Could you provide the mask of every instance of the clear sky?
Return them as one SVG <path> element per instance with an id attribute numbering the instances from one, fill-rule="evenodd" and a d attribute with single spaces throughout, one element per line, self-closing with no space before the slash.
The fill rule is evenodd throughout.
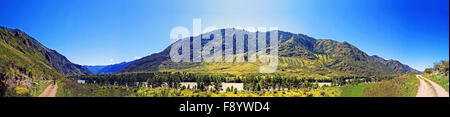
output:
<path id="1" fill-rule="evenodd" d="M 85 65 L 102 65 L 128 61 L 162 51 L 171 43 L 169 38 L 171 29 L 177 26 L 183 26 L 192 30 L 192 18 L 201 18 L 203 27 L 255 26 L 278 27 L 282 30 L 297 33 L 302 33 L 320 39 L 331 39 L 339 41 L 346 41 L 356 46 L 370 55 L 378 55 L 386 59 L 395 59 L 414 68 L 421 70 L 432 66 L 434 62 L 449 59 L 449 0 L 443 0 L 244 0 L 203 0 L 0 0 L 0 25 L 12 28 L 18 28 L 26 32 L 48 47 L 59 52 L 75 63 Z"/>

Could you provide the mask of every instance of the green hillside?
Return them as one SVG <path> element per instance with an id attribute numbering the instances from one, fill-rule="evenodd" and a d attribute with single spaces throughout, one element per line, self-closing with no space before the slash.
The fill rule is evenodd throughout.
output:
<path id="1" fill-rule="evenodd" d="M 349 75 L 366 75 L 364 76 L 377 75 L 402 74 L 410 72 L 417 72 L 417 71 L 394 60 L 384 60 L 383 58 L 370 56 L 356 47 L 346 42 L 339 42 L 331 40 L 323 40 L 317 39 L 301 34 L 295 34 L 287 32 L 279 31 L 279 66 L 276 73 L 292 76 L 309 77 L 323 77 Z M 199 73 L 228 73 L 238 75 L 258 73 L 261 63 L 224 63 L 175 63 L 171 62 L 169 54 L 170 50 L 170 46 L 159 53 L 153 54 L 135 61 L 135 63 L 130 65 L 121 71 L 124 72 L 139 72 L 162 71 L 181 71 Z M 225 37 L 224 29 L 215 31 L 221 31 L 222 36 Z M 206 43 L 210 40 L 202 40 L 202 44 Z M 235 29 L 239 31 L 244 31 L 246 30 L 241 30 Z M 209 35 L 209 33 L 205 33 L 204 35 Z M 244 56 L 248 56 L 246 52 Z"/>
<path id="2" fill-rule="evenodd" d="M 59 53 L 53 50 L 47 48 L 20 30 L 0 27 L 0 74 L 1 82 L 0 86 L 1 91 L 0 96 L 29 96 L 29 92 L 31 92 L 42 84 L 46 84 L 46 81 L 50 80 L 63 78 L 63 75 L 79 75 L 90 74 L 90 72 L 82 66 L 72 63 Z"/>

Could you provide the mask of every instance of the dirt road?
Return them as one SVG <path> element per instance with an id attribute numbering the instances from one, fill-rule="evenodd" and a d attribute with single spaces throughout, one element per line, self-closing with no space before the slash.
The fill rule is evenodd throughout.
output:
<path id="1" fill-rule="evenodd" d="M 420 81 L 420 83 L 417 95 L 416 97 L 449 97 L 449 93 L 445 91 L 445 89 L 443 87 L 420 75 L 416 75 L 416 76 Z"/>
<path id="2" fill-rule="evenodd" d="M 49 85 L 38 97 L 55 97 L 57 92 L 58 86 L 57 84 L 53 85 Z"/>
<path id="3" fill-rule="evenodd" d="M 415 97 L 435 97 L 437 96 L 435 92 L 431 86 L 425 81 L 419 76 L 421 75 L 416 75 L 416 77 L 420 80 L 420 84 L 418 90 L 417 96 Z"/>

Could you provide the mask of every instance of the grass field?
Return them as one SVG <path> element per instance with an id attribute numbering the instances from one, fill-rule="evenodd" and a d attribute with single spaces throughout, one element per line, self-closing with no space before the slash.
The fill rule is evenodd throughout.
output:
<path id="1" fill-rule="evenodd" d="M 419 80 L 415 77 L 415 74 L 409 74 L 407 75 L 403 75 L 390 80 L 385 80 L 381 82 L 375 83 L 371 83 L 354 85 L 339 87 L 342 91 L 340 97 L 416 97 L 419 84 Z"/>
<path id="2" fill-rule="evenodd" d="M 390 80 L 384 80 L 376 85 L 370 88 L 367 88 L 364 92 L 364 97 L 414 97 L 416 96 L 419 84 L 419 80 L 415 77 L 415 74 L 409 74 L 407 75 L 403 75 Z"/>
<path id="3" fill-rule="evenodd" d="M 341 87 L 342 92 L 340 96 L 341 97 L 363 97 L 364 95 L 364 90 L 368 88 L 370 88 L 376 85 L 378 83 L 362 83 L 364 84 L 353 85 Z"/>
<path id="4" fill-rule="evenodd" d="M 416 77 L 414 74 L 411 74 L 406 77 L 406 80 L 403 84 L 401 88 L 401 91 L 404 97 L 416 97 L 418 89 L 420 82 Z"/>

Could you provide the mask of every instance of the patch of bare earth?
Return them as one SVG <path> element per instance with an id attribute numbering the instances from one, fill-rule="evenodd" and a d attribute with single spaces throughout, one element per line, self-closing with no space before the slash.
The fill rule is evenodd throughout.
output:
<path id="1" fill-rule="evenodd" d="M 57 84 L 53 85 L 49 85 L 38 97 L 55 97 L 57 92 L 58 86 Z"/>

